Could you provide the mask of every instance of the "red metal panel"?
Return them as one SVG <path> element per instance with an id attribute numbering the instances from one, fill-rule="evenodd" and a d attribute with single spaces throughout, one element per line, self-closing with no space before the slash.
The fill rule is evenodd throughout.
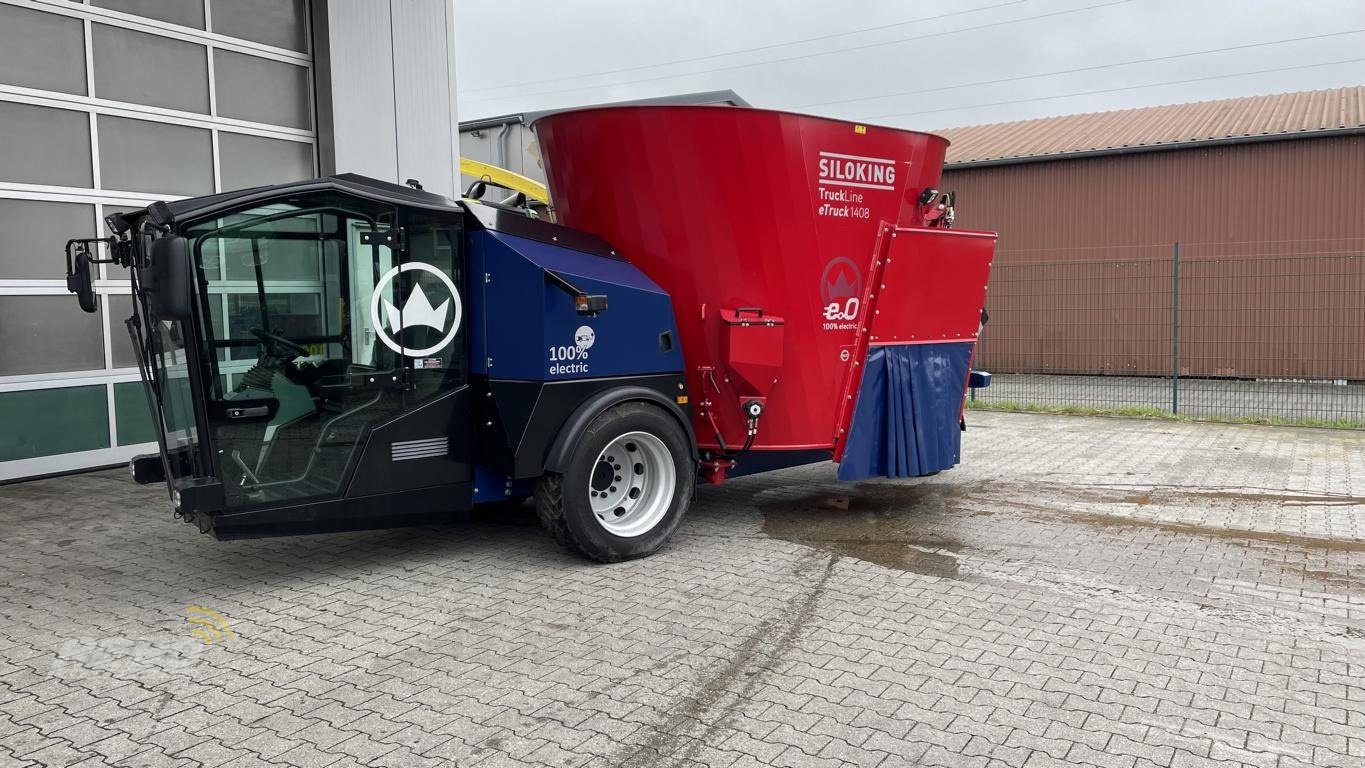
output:
<path id="1" fill-rule="evenodd" d="M 862 376 L 861 366 L 871 345 L 918 344 L 976 341 L 980 327 L 980 313 L 985 301 L 996 237 L 994 233 L 970 232 L 937 229 L 884 227 L 871 272 L 873 276 L 862 297 L 871 321 L 863 323 L 848 354 L 855 363 L 848 369 L 838 402 L 835 459 L 841 458 Z"/>
<path id="2" fill-rule="evenodd" d="M 910 226 L 923 220 L 918 198 L 926 187 L 937 187 L 947 141 L 928 134 L 764 110 L 687 106 L 594 108 L 548 116 L 535 123 L 557 212 L 562 223 L 599 234 L 672 295 L 693 393 L 703 394 L 695 417 L 701 447 L 717 447 L 712 417 L 729 445 L 741 443 L 747 430 L 739 405 L 743 394 L 719 375 L 715 387 L 700 370 L 725 368 L 722 310 L 751 306 L 785 319 L 781 368 L 755 446 L 759 449 L 831 448 L 841 396 L 851 358 L 848 351 L 863 318 L 860 304 L 881 221 Z"/>
<path id="3" fill-rule="evenodd" d="M 984 304 L 996 237 L 993 233 L 970 232 L 938 229 L 901 228 L 892 232 L 882 278 L 883 287 L 876 300 L 871 325 L 870 344 L 923 343 L 975 340 L 980 326 L 980 310 Z"/>
<path id="4" fill-rule="evenodd" d="M 723 337 L 724 346 L 723 355 L 727 383 L 732 384 L 740 398 L 765 398 L 779 378 L 784 359 L 783 339 L 785 322 L 783 318 L 749 311 L 721 309 L 722 321 L 725 325 Z"/>

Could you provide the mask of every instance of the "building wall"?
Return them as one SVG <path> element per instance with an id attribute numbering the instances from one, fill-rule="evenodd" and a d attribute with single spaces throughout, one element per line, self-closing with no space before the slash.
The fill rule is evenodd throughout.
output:
<path id="1" fill-rule="evenodd" d="M 153 202 L 314 175 L 317 162 L 309 20 L 304 0 L 185 0 L 157 3 L 140 0 L 0 0 L 0 321 L 0 480 L 113 463 L 155 448 L 143 394 L 122 320 L 130 311 L 124 270 L 106 265 L 95 284 L 100 312 L 83 314 L 64 288 L 63 244 L 67 238 L 104 235 L 104 215 Z"/>
<path id="2" fill-rule="evenodd" d="M 104 236 L 103 216 L 155 202 L 342 172 L 359 172 L 398 183 L 414 177 L 436 193 L 455 194 L 458 132 L 454 105 L 453 2 L 440 0 L 0 0 L 0 481 L 117 463 L 157 447 L 123 319 L 131 312 L 125 271 L 105 264 L 95 283 L 100 311 L 84 314 L 65 288 L 62 249 L 67 238 Z"/>
<path id="3" fill-rule="evenodd" d="M 983 337 L 980 365 L 998 372 L 1136 375 L 1252 378 L 1365 379 L 1365 356 L 1359 353 L 1365 322 L 1359 299 L 1365 288 L 1365 135 L 1252 143 L 945 171 L 943 189 L 957 191 L 958 227 L 999 231 L 1000 239 L 988 297 L 992 320 Z M 1176 242 L 1180 243 L 1179 279 L 1174 264 Z"/>
<path id="4" fill-rule="evenodd" d="M 1003 262 L 1106 259 L 1104 248 L 1195 243 L 1307 240 L 1331 237 L 1365 237 L 1365 147 L 1365 134 L 1239 144 L 988 167 L 945 169 L 942 187 L 957 192 L 958 227 L 998 231 Z"/>
<path id="5" fill-rule="evenodd" d="M 321 171 L 324 175 L 352 172 L 396 183 L 416 179 L 429 191 L 452 197 L 457 195 L 459 131 L 456 117 L 453 0 L 331 0 L 315 5 Z"/>

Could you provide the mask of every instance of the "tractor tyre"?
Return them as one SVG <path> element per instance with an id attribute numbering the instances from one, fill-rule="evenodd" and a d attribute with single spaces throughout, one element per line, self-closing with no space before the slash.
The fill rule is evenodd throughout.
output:
<path id="1" fill-rule="evenodd" d="M 535 484 L 536 510 L 543 526 L 563 546 L 597 562 L 610 563 L 649 555 L 660 549 L 677 529 L 690 505 L 696 480 L 696 470 L 685 431 L 672 416 L 656 406 L 631 401 L 608 409 L 596 417 L 580 434 L 564 473 L 548 472 Z"/>

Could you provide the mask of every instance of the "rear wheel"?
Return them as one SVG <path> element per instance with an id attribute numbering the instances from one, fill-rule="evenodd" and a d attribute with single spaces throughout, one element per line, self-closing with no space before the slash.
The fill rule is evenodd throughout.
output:
<path id="1" fill-rule="evenodd" d="M 598 562 L 614 562 L 652 554 L 664 545 L 680 523 L 691 501 L 696 474 L 686 434 L 674 418 L 658 407 L 644 403 L 625 403 L 604 411 L 582 432 L 564 473 L 547 472 L 536 485 L 536 509 L 543 525 L 562 545 Z"/>

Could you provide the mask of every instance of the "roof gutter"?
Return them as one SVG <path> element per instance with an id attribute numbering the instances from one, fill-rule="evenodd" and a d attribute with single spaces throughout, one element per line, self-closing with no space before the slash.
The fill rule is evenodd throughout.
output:
<path id="1" fill-rule="evenodd" d="M 458 128 L 461 133 L 476 130 L 481 130 L 495 127 L 508 126 L 525 123 L 524 114 L 515 114 L 511 115 L 480 119 L 466 122 L 460 122 Z"/>
<path id="2" fill-rule="evenodd" d="M 1225 146 L 1230 145 L 1340 136 L 1365 135 L 1365 125 L 1358 126 L 1288 133 L 1232 137 L 1097 149 L 1017 157 L 996 158 L 976 161 L 954 162 L 945 163 L 944 171 L 987 167 L 1092 158 L 1164 151 Z"/>

